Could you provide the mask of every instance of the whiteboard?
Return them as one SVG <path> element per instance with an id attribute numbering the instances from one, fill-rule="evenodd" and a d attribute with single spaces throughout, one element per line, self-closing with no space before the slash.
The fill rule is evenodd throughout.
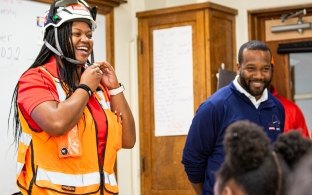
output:
<path id="1" fill-rule="evenodd" d="M 43 43 L 42 27 L 40 27 L 40 22 L 37 24 L 37 17 L 43 17 L 49 8 L 49 4 L 41 3 L 28 0 L 0 0 L 0 22 L 1 26 L 0 35 L 0 81 L 1 85 L 0 106 L 1 110 L 0 115 L 0 188 L 0 194 L 11 194 L 18 191 L 15 178 L 15 161 L 16 149 L 13 144 L 13 130 L 8 128 L 8 119 L 13 91 L 20 75 L 32 64 L 38 53 Z M 106 42 L 105 37 L 105 16 L 97 14 L 97 28 L 93 34 L 94 42 L 94 49 L 95 61 L 104 60 L 106 59 L 106 54 L 105 47 Z"/>

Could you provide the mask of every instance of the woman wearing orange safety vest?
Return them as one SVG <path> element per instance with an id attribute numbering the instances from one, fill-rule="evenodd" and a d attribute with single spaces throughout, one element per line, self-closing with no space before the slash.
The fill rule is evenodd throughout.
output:
<path id="1" fill-rule="evenodd" d="M 20 77 L 13 96 L 15 140 L 18 144 L 17 165 L 17 184 L 22 194 L 44 195 L 51 194 L 118 194 L 118 187 L 114 172 L 115 163 L 117 151 L 121 148 L 132 148 L 135 143 L 135 128 L 133 116 L 123 93 L 124 87 L 118 81 L 113 67 L 108 62 L 93 62 L 93 46 L 92 33 L 96 26 L 96 8 L 91 8 L 84 0 L 58 0 L 52 4 L 46 17 L 44 37 L 44 44 L 35 61 L 26 72 Z"/>

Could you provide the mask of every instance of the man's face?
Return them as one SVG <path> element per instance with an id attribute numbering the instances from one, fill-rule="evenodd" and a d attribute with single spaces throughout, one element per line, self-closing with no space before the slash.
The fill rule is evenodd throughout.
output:
<path id="1" fill-rule="evenodd" d="M 261 96 L 265 88 L 269 87 L 272 77 L 271 56 L 269 52 L 270 51 L 252 50 L 248 50 L 246 48 L 243 52 L 243 60 L 242 64 L 238 64 L 239 77 L 238 81 L 243 88 L 252 95 L 258 100 Z"/>

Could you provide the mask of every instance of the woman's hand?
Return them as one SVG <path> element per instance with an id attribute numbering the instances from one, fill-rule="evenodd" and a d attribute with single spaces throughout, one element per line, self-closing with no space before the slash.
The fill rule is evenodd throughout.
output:
<path id="1" fill-rule="evenodd" d="M 119 87 L 119 83 L 117 77 L 113 68 L 108 62 L 104 62 L 104 61 L 102 62 L 97 62 L 94 64 L 98 64 L 103 74 L 102 75 L 101 84 L 105 86 L 110 90 L 110 89 L 114 89 Z"/>
<path id="2" fill-rule="evenodd" d="M 95 64 L 92 65 L 86 68 L 82 75 L 81 74 L 80 84 L 84 84 L 88 86 L 89 86 L 92 91 L 95 91 L 101 81 L 103 74 L 102 70 L 100 69 L 100 65 L 95 63 Z"/>

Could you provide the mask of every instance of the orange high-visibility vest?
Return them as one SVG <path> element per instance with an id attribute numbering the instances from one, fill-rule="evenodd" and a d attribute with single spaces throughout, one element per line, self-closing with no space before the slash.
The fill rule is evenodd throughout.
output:
<path id="1" fill-rule="evenodd" d="M 19 141 L 17 160 L 17 183 L 20 189 L 23 194 L 43 195 L 50 194 L 118 194 L 118 187 L 115 176 L 114 169 L 117 153 L 121 147 L 122 141 L 122 128 L 120 119 L 111 111 L 107 91 L 103 90 L 96 95 L 106 115 L 108 123 L 108 127 L 107 140 L 105 148 L 104 165 L 100 167 L 97 149 L 97 131 L 94 120 L 88 108 L 84 108 L 83 116 L 75 127 L 62 136 L 50 136 L 45 131 L 39 132 L 32 131 L 19 109 L 19 115 L 22 131 Z M 60 101 L 64 101 L 66 97 L 65 91 L 62 87 L 58 79 L 54 77 L 45 69 L 41 68 L 54 79 L 58 93 Z"/>

